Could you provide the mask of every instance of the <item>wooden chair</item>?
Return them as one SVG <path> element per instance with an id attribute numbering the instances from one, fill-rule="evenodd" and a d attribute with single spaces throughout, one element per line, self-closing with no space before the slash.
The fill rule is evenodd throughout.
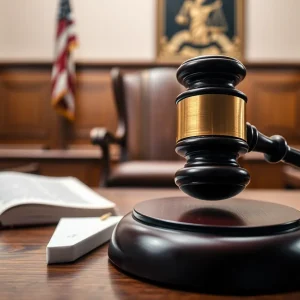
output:
<path id="1" fill-rule="evenodd" d="M 103 155 L 102 166 L 101 186 L 175 186 L 174 179 L 175 172 L 184 165 L 184 160 L 179 157 L 174 151 L 176 139 L 176 111 L 175 98 L 185 89 L 179 85 L 176 79 L 176 69 L 170 68 L 156 68 L 140 72 L 123 74 L 119 69 L 113 69 L 111 73 L 112 79 L 114 96 L 118 114 L 118 126 L 115 134 L 108 132 L 106 128 L 94 128 L 91 132 L 91 140 L 93 144 L 99 145 L 102 150 Z M 110 162 L 109 146 L 112 144 L 118 144 L 121 150 L 120 161 L 113 167 Z"/>

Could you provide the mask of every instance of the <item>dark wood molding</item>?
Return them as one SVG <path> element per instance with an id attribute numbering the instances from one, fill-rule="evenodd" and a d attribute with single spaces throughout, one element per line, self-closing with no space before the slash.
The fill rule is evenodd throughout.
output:
<path id="1" fill-rule="evenodd" d="M 32 149 L 0 149 L 0 158 L 3 159 L 57 159 L 61 160 L 70 159 L 100 159 L 102 155 L 99 149 L 89 150 L 54 150 Z"/>
<path id="2" fill-rule="evenodd" d="M 117 60 L 115 61 L 77 61 L 76 66 L 78 71 L 82 70 L 91 69 L 101 69 L 106 70 L 110 69 L 114 67 L 119 67 L 123 69 L 139 69 L 159 67 L 179 67 L 180 63 L 172 62 L 148 61 L 127 61 Z M 52 69 L 52 61 L 25 61 L 21 62 L 11 61 L 0 61 L 0 70 L 11 69 L 24 69 L 27 71 L 31 69 L 35 70 L 40 69 Z M 300 70 L 300 61 L 290 62 L 283 62 L 272 61 L 268 62 L 246 62 L 244 63 L 247 69 L 264 69 L 289 70 L 287 69 L 296 70 Z"/>
<path id="3" fill-rule="evenodd" d="M 16 145 L 20 147 L 18 149 L 15 145 L 1 145 L 0 154 L 0 159 L 57 159 L 61 160 L 72 159 L 84 159 L 88 160 L 93 159 L 102 160 L 102 154 L 101 150 L 97 147 L 88 145 L 73 146 L 68 149 L 53 149 L 51 150 L 38 148 L 33 146 L 27 147 Z M 119 158 L 119 152 L 118 147 L 113 147 L 110 149 L 111 155 L 111 160 L 116 162 Z"/>

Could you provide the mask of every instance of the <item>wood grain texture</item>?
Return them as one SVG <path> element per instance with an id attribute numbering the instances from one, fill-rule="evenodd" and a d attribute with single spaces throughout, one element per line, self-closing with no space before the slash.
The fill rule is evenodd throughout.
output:
<path id="1" fill-rule="evenodd" d="M 98 72 L 87 71 L 83 72 L 78 72 L 77 77 L 77 89 L 75 105 L 76 106 L 75 121 L 70 127 L 67 137 L 67 144 L 81 144 L 83 143 L 88 144 L 90 140 L 89 134 L 91 129 L 95 126 L 98 127 L 106 127 L 113 132 L 115 131 L 117 124 L 117 120 L 116 109 L 112 100 L 112 93 L 110 75 L 108 72 Z"/>
<path id="2" fill-rule="evenodd" d="M 51 134 L 51 129 L 49 125 L 51 111 L 48 108 L 47 102 L 49 101 L 50 95 L 50 77 L 48 72 L 25 72 L 10 71 L 6 72 L 0 72 L 0 110 L 2 113 L 0 125 L 0 140 L 12 143 L 18 142 L 21 143 L 43 143 L 46 147 Z"/>
<path id="3" fill-rule="evenodd" d="M 29 64 L 21 65 L 11 64 L 1 65 L 0 76 L 0 129 L 0 144 L 15 143 L 29 143 L 33 144 L 40 143 L 58 147 L 55 143 L 50 144 L 50 131 L 54 130 L 55 137 L 58 133 L 52 123 L 57 121 L 50 105 L 50 90 L 51 66 L 46 64 L 42 65 Z M 300 136 L 297 130 L 299 124 L 298 107 L 300 99 L 300 76 L 299 65 L 270 65 L 264 64 L 256 65 L 250 63 L 247 67 L 248 74 L 245 80 L 237 87 L 248 95 L 247 114 L 247 120 L 257 127 L 261 131 L 271 135 L 278 134 L 285 136 L 290 144 L 300 144 Z M 121 66 L 126 73 L 147 68 L 162 66 L 161 64 L 145 63 L 110 63 L 88 65 L 80 64 L 77 73 L 77 97 L 76 101 L 77 109 L 75 122 L 68 130 L 66 137 L 69 143 L 89 143 L 88 131 L 93 127 L 104 126 L 114 133 L 117 123 L 116 109 L 113 102 L 113 96 L 110 77 L 110 68 L 114 66 Z M 161 94 L 160 99 L 165 95 Z"/>
<path id="4" fill-rule="evenodd" d="M 243 160 L 241 164 L 243 168 L 247 169 L 250 174 L 251 179 L 248 188 L 260 188 L 273 189 L 275 188 L 280 189 L 284 188 L 283 174 L 283 170 L 284 164 L 282 163 L 274 164 L 270 164 L 263 160 L 259 161 L 255 161 Z"/>
<path id="5" fill-rule="evenodd" d="M 45 248 L 54 230 L 54 227 L 44 227 L 42 228 L 10 229 L 0 231 L 0 299 L 18 300 L 23 299 L 103 299 L 107 300 L 116 299 L 150 299 L 159 300 L 170 299 L 174 300 L 180 299 L 193 300 L 197 299 L 206 300 L 237 300 L 241 297 L 225 297 L 214 295 L 203 295 L 193 292 L 175 290 L 145 282 L 127 276 L 117 270 L 108 262 L 107 251 L 107 245 L 100 247 L 72 264 L 46 266 Z M 129 212 L 135 204 L 141 201 L 153 198 L 173 196 L 183 196 L 183 193 L 175 189 L 104 189 L 98 192 L 104 196 L 117 203 L 121 214 Z M 272 191 L 246 191 L 238 198 L 244 198 L 274 202 L 288 205 L 300 209 L 300 193 L 293 191 L 284 192 Z M 300 298 L 300 293 L 246 297 L 241 298 L 247 300 L 295 300 Z"/>
<path id="6" fill-rule="evenodd" d="M 69 146 L 73 144 L 89 144 L 89 131 L 95 126 L 104 126 L 114 131 L 116 127 L 116 111 L 112 99 L 112 94 L 110 76 L 108 71 L 89 71 L 77 72 L 76 115 L 76 119 L 74 123 L 64 122 L 62 118 L 58 117 L 51 106 L 51 96 L 50 92 L 51 82 L 51 73 L 49 69 L 33 69 L 29 67 L 24 69 L 12 68 L 6 68 L 0 71 L 0 114 L 0 144 L 42 144 L 44 148 L 59 148 L 63 146 Z"/>
<path id="7" fill-rule="evenodd" d="M 38 164 L 39 168 L 39 175 L 54 176 L 60 177 L 63 176 L 73 176 L 77 178 L 89 186 L 98 186 L 100 179 L 100 159 L 92 158 L 87 158 L 81 159 L 75 158 L 43 159 L 36 158 L 32 159 L 15 159 L 11 160 L 5 159 L 4 160 L 0 159 L 0 170 L 6 170 L 13 169 L 27 164 L 32 163 Z"/>
<path id="8" fill-rule="evenodd" d="M 14 149 L 6 148 L 0 149 L 0 170 L 6 170 L 18 168 L 25 165 L 32 164 L 37 164 L 39 167 L 39 174 L 49 176 L 74 176 L 89 186 L 93 187 L 98 186 L 102 175 L 100 163 L 102 156 L 101 151 L 96 147 L 91 146 L 82 148 L 82 146 L 64 150 L 55 149 L 51 150 L 37 149 L 29 149 L 23 146 L 21 147 L 25 149 Z M 113 147 L 112 152 L 112 158 L 113 164 L 119 157 L 117 149 Z"/>
<path id="9" fill-rule="evenodd" d="M 299 126 L 299 116 L 300 90 L 299 86 L 300 80 L 300 74 L 297 72 L 282 70 L 275 72 L 271 72 L 267 70 L 258 72 L 250 69 L 245 80 L 245 83 L 242 83 L 241 88 L 243 92 L 247 93 L 248 98 L 247 111 L 247 121 L 256 126 L 258 130 L 269 136 L 276 134 L 282 135 L 287 139 L 288 143 L 297 143 L 300 136 L 297 129 Z"/>

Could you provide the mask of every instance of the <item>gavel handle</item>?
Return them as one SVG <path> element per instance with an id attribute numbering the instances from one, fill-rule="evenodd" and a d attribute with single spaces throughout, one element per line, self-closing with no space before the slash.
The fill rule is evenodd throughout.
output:
<path id="1" fill-rule="evenodd" d="M 251 125 L 252 124 L 247 123 L 247 142 L 249 146 L 248 152 L 254 151 L 256 152 L 260 152 L 264 153 L 265 160 L 270 163 L 277 163 L 281 161 L 288 164 L 295 166 L 300 167 L 300 151 L 297 150 L 288 146 L 286 141 L 283 137 L 279 135 L 275 135 L 269 138 L 258 131 L 255 126 Z"/>

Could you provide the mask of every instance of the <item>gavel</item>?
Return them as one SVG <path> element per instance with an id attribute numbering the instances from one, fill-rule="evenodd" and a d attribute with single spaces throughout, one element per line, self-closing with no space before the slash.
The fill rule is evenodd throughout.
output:
<path id="1" fill-rule="evenodd" d="M 238 165 L 238 158 L 252 151 L 263 152 L 268 163 L 276 163 L 281 161 L 300 167 L 300 152 L 288 146 L 284 138 L 280 136 L 267 137 L 259 132 L 255 127 L 246 122 L 246 110 L 247 96 L 234 87 L 245 78 L 246 70 L 242 63 L 235 59 L 223 56 L 205 56 L 192 59 L 182 63 L 177 72 L 178 81 L 188 89 L 177 97 L 178 122 L 176 152 L 187 160 L 185 166 L 176 172 L 175 181 L 181 190 L 192 197 L 164 197 L 138 202 L 130 213 L 124 216 L 115 229 L 111 239 L 108 254 L 111 262 L 126 273 L 142 278 L 178 287 L 192 288 L 208 294 L 254 295 L 288 291 L 299 291 L 300 279 L 298 275 L 300 266 L 300 220 L 299 210 L 284 205 L 284 198 L 281 204 L 254 200 L 232 199 L 218 203 L 197 200 L 221 200 L 235 196 L 245 188 L 250 180 L 249 172 Z M 271 193 L 268 200 L 272 200 Z"/>
<path id="2" fill-rule="evenodd" d="M 247 96 L 235 87 L 246 77 L 246 68 L 239 60 L 225 56 L 201 56 L 186 61 L 177 69 L 177 80 L 188 89 L 179 95 L 176 100 L 178 120 L 177 131 L 176 152 L 187 160 L 184 167 L 176 172 L 175 183 L 185 193 L 195 198 L 205 200 L 223 200 L 234 196 L 243 191 L 250 181 L 250 176 L 247 170 L 238 165 L 238 158 L 247 153 L 253 151 L 264 153 L 265 160 L 271 163 L 277 163 L 281 161 L 295 166 L 300 167 L 300 152 L 290 147 L 282 136 L 276 135 L 269 138 L 261 133 L 253 126 L 246 122 L 246 114 Z"/>

